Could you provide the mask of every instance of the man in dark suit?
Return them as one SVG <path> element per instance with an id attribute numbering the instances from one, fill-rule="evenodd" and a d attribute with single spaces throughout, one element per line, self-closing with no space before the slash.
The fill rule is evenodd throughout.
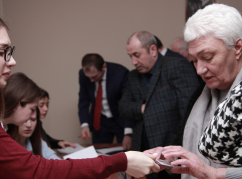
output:
<path id="1" fill-rule="evenodd" d="M 188 112 L 192 107 L 196 99 L 192 98 L 193 94 L 199 89 L 200 84 L 193 66 L 184 58 L 172 58 L 163 56 L 158 52 L 156 39 L 153 35 L 145 31 L 140 31 L 133 34 L 128 40 L 126 48 L 128 53 L 132 60 L 132 64 L 137 68 L 130 72 L 125 92 L 120 102 L 120 115 L 126 119 L 135 121 L 134 128 L 133 126 L 132 150 L 143 151 L 157 146 L 180 145 L 182 141 L 182 136 Z M 161 176 L 170 178 L 164 172 Z"/>
<path id="2" fill-rule="evenodd" d="M 82 68 L 79 72 L 79 85 L 80 83 L 79 102 L 78 106 L 79 108 L 79 116 L 81 124 L 81 137 L 86 138 L 90 137 L 90 128 L 92 131 L 92 139 L 93 143 L 112 143 L 115 135 L 118 143 L 122 143 L 123 140 L 123 145 L 126 150 L 130 149 L 131 144 L 132 124 L 134 122 L 125 120 L 119 116 L 118 109 L 118 103 L 121 98 L 125 88 L 128 76 L 129 71 L 124 67 L 118 64 L 106 62 L 104 62 L 103 58 L 98 54 L 88 54 L 83 57 L 82 62 Z M 90 103 L 91 105 L 90 113 L 89 111 Z M 124 133 L 126 134 L 124 138 Z"/>

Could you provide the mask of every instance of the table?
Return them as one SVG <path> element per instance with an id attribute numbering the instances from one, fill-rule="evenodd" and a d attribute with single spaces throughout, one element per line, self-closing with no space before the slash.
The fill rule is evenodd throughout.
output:
<path id="1" fill-rule="evenodd" d="M 96 148 L 98 149 L 103 148 L 108 148 L 122 146 L 122 144 L 80 144 L 84 147 L 88 147 L 92 145 Z M 110 175 L 107 179 L 118 179 L 118 173 L 113 173 L 115 174 Z M 57 149 L 54 149 L 56 153 L 59 157 L 63 159 L 63 156 L 67 155 L 65 154 L 59 153 Z M 142 178 L 138 178 L 141 179 L 146 179 L 146 177 L 140 177 Z M 131 178 L 129 175 L 128 177 L 131 179 Z"/>

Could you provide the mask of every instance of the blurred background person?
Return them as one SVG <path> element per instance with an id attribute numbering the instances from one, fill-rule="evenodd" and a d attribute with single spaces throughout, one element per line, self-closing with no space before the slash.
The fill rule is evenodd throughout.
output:
<path id="1" fill-rule="evenodd" d="M 183 37 L 180 37 L 176 38 L 173 42 L 171 46 L 171 50 L 175 52 L 180 54 L 190 61 L 192 61 L 191 57 L 189 57 L 188 52 L 188 44 L 189 43 L 185 42 Z"/>
<path id="2" fill-rule="evenodd" d="M 93 54 L 87 54 L 83 57 L 82 62 L 82 68 L 79 72 L 79 82 L 80 86 L 79 97 L 79 102 L 78 106 L 79 110 L 79 117 L 81 125 L 81 137 L 84 138 L 90 137 L 90 131 L 92 131 L 92 144 L 103 143 L 113 143 L 114 137 L 116 137 L 118 143 L 122 143 L 125 150 L 130 150 L 131 146 L 133 121 L 126 120 L 119 115 L 118 108 L 119 104 L 118 103 L 122 96 L 126 87 L 126 83 L 128 78 L 129 70 L 123 66 L 115 63 L 105 62 L 101 55 L 91 53 Z M 91 109 L 89 108 L 91 103 Z"/>
<path id="3" fill-rule="evenodd" d="M 63 140 L 59 140 L 55 139 L 48 135 L 44 129 L 43 128 L 42 123 L 40 120 L 41 131 L 42 135 L 48 142 L 51 148 L 60 148 L 71 147 L 76 148 L 76 145 L 70 142 L 65 141 Z M 38 106 L 40 113 L 40 118 L 43 119 L 45 118 L 48 112 L 49 108 L 49 102 L 50 98 L 48 92 L 46 90 L 42 89 L 41 88 L 41 93 L 39 103 L 38 102 Z"/>
<path id="4" fill-rule="evenodd" d="M 169 48 L 164 47 L 162 43 L 158 37 L 156 36 L 154 36 L 156 40 L 156 43 L 158 51 L 164 56 L 171 57 L 179 58 L 183 58 L 185 57 L 180 54 L 174 51 L 169 49 Z"/>

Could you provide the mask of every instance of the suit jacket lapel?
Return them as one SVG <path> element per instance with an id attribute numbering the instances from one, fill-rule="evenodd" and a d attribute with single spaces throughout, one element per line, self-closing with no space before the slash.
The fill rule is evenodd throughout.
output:
<path id="1" fill-rule="evenodd" d="M 155 89 L 157 83 L 159 79 L 161 71 L 161 66 L 163 65 L 164 61 L 163 57 L 164 58 L 160 53 L 158 55 L 157 64 L 156 68 L 151 79 L 150 85 L 149 86 L 148 93 L 146 97 L 146 104 L 147 104 Z"/>

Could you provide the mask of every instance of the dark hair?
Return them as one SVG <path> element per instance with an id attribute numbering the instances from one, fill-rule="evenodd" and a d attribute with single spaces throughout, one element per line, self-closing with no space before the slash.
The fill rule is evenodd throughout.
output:
<path id="1" fill-rule="evenodd" d="M 157 47 L 157 43 L 155 38 L 154 35 L 146 31 L 139 31 L 134 33 L 129 37 L 129 38 L 127 42 L 127 44 L 129 44 L 132 38 L 135 37 L 141 42 L 142 47 L 146 49 L 149 54 L 151 45 L 156 45 Z"/>
<path id="2" fill-rule="evenodd" d="M 91 54 L 87 54 L 83 57 L 82 62 L 82 67 L 85 67 L 87 71 L 89 71 L 91 66 L 92 66 L 96 67 L 98 71 L 102 71 L 102 68 L 104 64 L 104 60 L 101 55 L 94 53 L 89 53 Z"/>
<path id="3" fill-rule="evenodd" d="M 161 49 L 163 46 L 162 42 L 160 40 L 157 36 L 154 35 L 154 36 L 156 40 L 156 45 L 158 49 Z"/>
<path id="4" fill-rule="evenodd" d="M 48 92 L 45 90 L 41 88 L 40 91 L 41 89 L 40 95 L 40 99 L 42 99 L 46 97 L 49 99 L 50 99 L 49 96 Z"/>
<path id="5" fill-rule="evenodd" d="M 29 78 L 24 74 L 22 73 L 16 73 L 12 75 L 11 75 L 7 82 L 6 86 L 3 90 L 3 94 L 5 105 L 4 119 L 5 118 L 9 118 L 7 117 L 11 116 L 14 111 L 14 110 L 19 103 L 23 107 L 28 103 L 33 103 L 31 102 L 39 101 L 40 97 L 40 88 Z"/>
<path id="6" fill-rule="evenodd" d="M 41 137 L 42 139 L 41 130 L 40 112 L 37 106 L 36 108 L 36 117 L 37 123 L 33 133 L 29 138 L 30 141 L 32 146 L 32 150 L 34 155 L 40 155 L 42 158 L 42 154 Z M 18 126 L 11 124 L 10 125 L 9 123 L 7 132 L 11 137 L 11 138 L 15 140 L 16 142 L 20 143 L 19 128 Z"/>

